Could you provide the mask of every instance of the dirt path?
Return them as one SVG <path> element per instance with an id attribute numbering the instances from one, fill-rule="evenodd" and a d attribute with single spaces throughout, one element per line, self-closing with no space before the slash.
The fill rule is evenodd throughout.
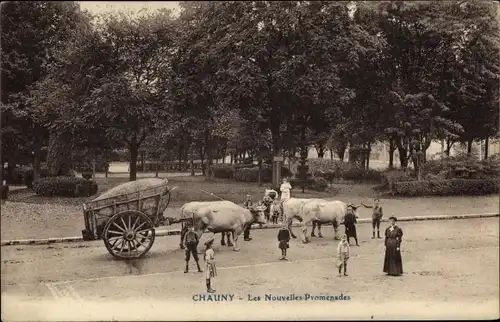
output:
<path id="1" fill-rule="evenodd" d="M 6 201 L 2 206 L 1 225 L 1 240 L 32 238 L 36 239 L 81 236 L 81 231 L 84 227 L 82 210 L 80 206 L 44 204 L 36 204 Z M 381 199 L 386 218 L 392 215 L 404 217 L 409 216 L 436 215 L 449 215 L 473 213 L 498 213 L 499 209 L 498 197 L 489 196 L 485 197 L 456 197 L 397 199 Z M 371 199 L 353 198 L 341 195 L 333 199 L 349 202 L 359 203 L 361 201 L 371 203 Z M 176 218 L 179 214 L 180 204 L 174 204 L 164 214 Z M 361 218 L 369 218 L 371 214 L 370 209 L 361 208 L 359 212 Z"/>
<path id="2" fill-rule="evenodd" d="M 113 260 L 101 242 L 83 243 L 70 245 L 2 247 L 2 291 L 4 310 L 12 312 L 14 301 L 27 296 L 32 306 L 34 297 L 52 301 L 43 303 L 46 308 L 65 300 L 77 301 L 66 305 L 77 305 L 73 314 L 93 311 L 94 318 L 109 319 L 112 312 L 117 320 L 132 304 L 136 314 L 146 314 L 149 319 L 199 318 L 224 320 L 241 317 L 242 312 L 248 312 L 247 318 L 272 319 L 271 306 L 280 308 L 274 314 L 294 314 L 295 318 L 312 318 L 341 319 L 348 316 L 366 319 L 395 318 L 498 318 L 499 293 L 499 218 L 434 222 L 400 223 L 404 233 L 402 248 L 405 275 L 398 277 L 387 277 L 381 272 L 383 257 L 383 241 L 369 239 L 371 227 L 360 225 L 361 247 L 352 246 L 348 277 L 337 277 L 334 265 L 335 243 L 330 229 L 325 229 L 325 239 L 315 239 L 307 246 L 293 239 L 289 252 L 290 262 L 279 261 L 275 238 L 276 232 L 269 230 L 252 231 L 252 242 L 242 242 L 241 252 L 233 252 L 231 248 L 215 245 L 218 275 L 214 280 L 214 288 L 221 294 L 235 294 L 235 302 L 211 304 L 195 303 L 192 298 L 197 294 L 205 294 L 203 275 L 195 272 L 183 274 L 183 252 L 177 248 L 177 237 L 158 238 L 150 253 L 144 259 L 130 263 Z M 248 301 L 248 296 L 265 298 L 266 294 L 276 296 L 303 296 L 307 293 L 313 296 L 349 296 L 351 300 L 331 302 L 319 301 Z M 213 305 L 227 305 L 227 314 L 222 317 L 212 310 Z M 99 303 L 122 308 L 115 312 L 99 307 Z M 147 310 L 136 310 L 147 303 Z M 325 305 L 331 305 L 333 310 L 324 310 Z M 156 306 L 155 301 L 161 301 L 161 308 Z"/>

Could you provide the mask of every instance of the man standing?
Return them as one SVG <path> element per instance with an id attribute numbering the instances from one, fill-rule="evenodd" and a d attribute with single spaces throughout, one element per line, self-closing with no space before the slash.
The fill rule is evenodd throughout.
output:
<path id="1" fill-rule="evenodd" d="M 375 228 L 377 231 L 377 238 L 381 239 L 379 230 L 380 226 L 380 223 L 383 216 L 383 212 L 382 207 L 380 204 L 380 200 L 377 198 L 374 199 L 374 204 L 373 206 L 369 206 L 362 203 L 363 206 L 367 208 L 373 208 L 372 219 L 372 224 L 373 232 L 372 239 L 375 239 Z"/>
<path id="2" fill-rule="evenodd" d="M 189 267 L 188 269 L 190 257 L 191 253 L 192 254 L 197 266 L 198 270 L 198 272 L 202 272 L 202 271 L 199 264 L 199 260 L 197 252 L 197 246 L 199 242 L 199 238 L 197 234 L 194 230 L 194 226 L 190 224 L 188 232 L 185 235 L 183 243 L 185 247 L 185 252 L 186 258 L 185 256 L 186 265 L 184 273 L 188 273 Z"/>
<path id="3" fill-rule="evenodd" d="M 244 228 L 244 241 L 249 241 L 253 239 L 250 236 L 251 224 L 247 224 Z M 251 195 L 247 195 L 246 197 L 246 201 L 244 203 L 244 207 L 248 209 L 252 207 L 253 205 L 252 201 L 251 200 Z"/>
<path id="4" fill-rule="evenodd" d="M 357 219 L 357 218 L 355 214 L 356 206 L 355 208 L 353 204 L 348 204 L 347 207 L 347 211 L 345 217 L 344 216 L 345 233 L 347 237 L 348 243 L 351 237 L 355 238 L 356 246 L 359 246 L 357 237 L 356 228 L 355 223 L 356 225 Z"/>

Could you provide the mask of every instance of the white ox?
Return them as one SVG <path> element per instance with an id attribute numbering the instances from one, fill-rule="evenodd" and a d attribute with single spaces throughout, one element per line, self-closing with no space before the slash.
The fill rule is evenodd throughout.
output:
<path id="1" fill-rule="evenodd" d="M 238 238 L 248 225 L 255 223 L 265 223 L 264 214 L 265 207 L 256 207 L 249 209 L 240 206 L 230 201 L 214 201 L 212 202 L 196 202 L 195 204 L 189 203 L 184 205 L 181 209 L 181 216 L 186 216 L 182 218 L 192 217 L 195 226 L 195 230 L 200 239 L 205 230 L 215 233 L 225 233 L 232 232 L 234 242 L 234 246 L 233 250 L 238 251 Z"/>
<path id="2" fill-rule="evenodd" d="M 347 204 L 341 201 L 328 201 L 321 199 L 302 199 L 294 202 L 290 205 L 291 210 L 288 210 L 291 217 L 287 214 L 287 218 L 289 218 L 289 226 L 291 229 L 291 218 L 297 218 L 300 222 L 301 220 L 302 242 L 307 244 L 310 240 L 310 237 L 307 233 L 307 225 L 312 223 L 313 227 L 312 231 L 314 235 L 314 229 L 317 224 L 318 227 L 319 237 L 322 237 L 321 232 L 321 224 L 332 224 L 334 231 L 334 238 L 338 240 L 338 229 L 341 222 L 342 222 L 347 210 Z"/>
<path id="3" fill-rule="evenodd" d="M 283 220 L 288 223 L 288 225 L 292 238 L 296 238 L 292 231 L 291 227 L 293 219 L 298 219 L 303 224 L 303 208 L 305 204 L 312 202 L 327 202 L 322 199 L 317 199 L 295 198 L 291 198 L 284 201 L 283 204 Z"/>

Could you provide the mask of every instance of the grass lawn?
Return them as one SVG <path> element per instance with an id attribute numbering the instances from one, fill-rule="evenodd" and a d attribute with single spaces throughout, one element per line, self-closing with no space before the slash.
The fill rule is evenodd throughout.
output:
<path id="1" fill-rule="evenodd" d="M 219 200 L 217 197 L 237 203 L 243 203 L 247 194 L 252 195 L 255 201 L 262 199 L 265 189 L 270 187 L 270 183 L 259 186 L 255 183 L 238 182 L 226 179 L 206 180 L 204 176 L 181 176 L 177 177 L 168 177 L 169 187 L 178 187 L 172 191 L 171 200 L 171 206 L 179 206 L 190 201 L 212 201 Z M 128 177 L 97 177 L 96 180 L 98 184 L 99 190 L 95 196 L 84 198 L 50 197 L 44 197 L 35 195 L 31 190 L 20 191 L 9 195 L 9 201 L 21 201 L 25 203 L 70 205 L 79 206 L 86 202 L 91 200 L 111 188 L 128 181 Z M 306 189 L 304 193 L 297 187 L 294 193 L 297 197 L 304 198 L 332 198 L 339 189 L 334 189 L 329 192 L 319 192 Z M 212 192 L 215 196 L 210 195 Z"/>

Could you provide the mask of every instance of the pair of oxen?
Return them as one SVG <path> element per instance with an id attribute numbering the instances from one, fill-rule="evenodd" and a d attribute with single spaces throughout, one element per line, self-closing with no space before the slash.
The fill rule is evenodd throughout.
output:
<path id="1" fill-rule="evenodd" d="M 191 202 L 184 204 L 181 208 L 181 218 L 189 219 L 194 226 L 196 233 L 200 236 L 207 230 L 213 233 L 222 233 L 222 238 L 221 243 L 224 244 L 224 238 L 227 233 L 228 236 L 228 246 L 234 246 L 233 251 L 239 251 L 238 238 L 248 226 L 255 223 L 260 224 L 266 224 L 265 213 L 266 206 L 254 206 L 249 208 L 245 208 L 229 201 L 211 201 L 209 202 Z M 310 243 L 310 236 L 315 236 L 314 232 L 316 227 L 318 228 L 318 237 L 322 237 L 321 228 L 321 224 L 332 224 L 335 234 L 335 239 L 338 239 L 338 230 L 339 226 L 347 212 L 347 204 L 341 201 L 328 201 L 320 199 L 291 198 L 283 202 L 283 218 L 291 232 L 292 238 L 296 238 L 292 231 L 292 223 L 293 219 L 297 219 L 301 224 L 301 239 L 303 243 Z M 187 230 L 183 229 L 181 232 L 181 248 L 183 248 L 182 241 Z M 307 227 L 308 224 L 313 224 L 311 235 L 308 234 Z M 233 240 L 234 244 L 230 242 L 229 233 L 232 233 Z"/>

